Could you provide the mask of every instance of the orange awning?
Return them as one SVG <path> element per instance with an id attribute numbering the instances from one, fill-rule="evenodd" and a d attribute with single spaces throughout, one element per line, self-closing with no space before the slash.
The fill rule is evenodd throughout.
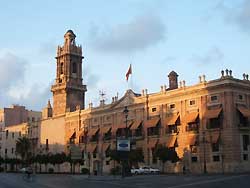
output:
<path id="1" fill-rule="evenodd" d="M 153 149 L 151 148 L 155 148 L 158 142 L 158 140 L 151 140 L 150 142 L 149 140 L 148 147 L 148 148 Z"/>
<path id="2" fill-rule="evenodd" d="M 173 115 L 171 116 L 166 118 L 165 123 L 167 125 L 174 125 L 179 117 L 179 115 Z"/>
<path id="3" fill-rule="evenodd" d="M 130 129 L 133 130 L 135 130 L 141 125 L 142 121 L 143 120 L 136 120 L 132 125 Z"/>
<path id="4" fill-rule="evenodd" d="M 250 109 L 248 109 L 244 107 L 237 107 L 237 108 L 243 116 L 248 117 L 250 117 Z"/>
<path id="5" fill-rule="evenodd" d="M 215 144 L 216 143 L 218 143 L 220 135 L 219 132 L 214 132 L 213 134 L 212 132 L 211 142 Z"/>
<path id="6" fill-rule="evenodd" d="M 155 127 L 158 123 L 160 119 L 161 118 L 153 118 L 155 119 L 147 120 L 144 124 L 144 126 L 148 128 L 153 127 Z"/>
<path id="7" fill-rule="evenodd" d="M 185 117 L 187 123 L 197 122 L 196 121 L 197 117 L 198 119 L 199 113 L 197 112 L 194 112 L 187 114 Z"/>
<path id="8" fill-rule="evenodd" d="M 97 145 L 88 145 L 87 147 L 87 151 L 91 153 L 94 153 L 96 151 L 97 147 Z"/>
<path id="9" fill-rule="evenodd" d="M 110 131 L 111 129 L 111 127 L 102 127 L 100 131 L 101 131 L 102 134 L 104 134 Z"/>
<path id="10" fill-rule="evenodd" d="M 74 132 L 69 135 L 71 135 L 70 138 L 76 138 L 76 132 L 74 130 Z"/>
<path id="11" fill-rule="evenodd" d="M 176 136 L 170 136 L 167 141 L 166 146 L 167 147 L 169 148 L 174 147 L 176 140 Z"/>
<path id="12" fill-rule="evenodd" d="M 216 118 L 218 117 L 222 110 L 222 108 L 218 108 L 218 109 L 209 110 L 205 112 L 204 116 L 209 119 Z"/>
<path id="13" fill-rule="evenodd" d="M 197 140 L 197 136 L 195 135 L 190 136 L 188 138 L 188 142 L 190 146 L 194 146 L 195 145 Z"/>
<path id="14" fill-rule="evenodd" d="M 109 143 L 104 143 L 103 146 L 103 150 L 104 152 L 108 150 L 110 148 L 111 144 Z"/>
<path id="15" fill-rule="evenodd" d="M 82 131 L 79 135 L 79 137 L 84 136 L 88 135 L 87 134 L 87 131 L 83 130 L 85 131 Z"/>
<path id="16" fill-rule="evenodd" d="M 93 128 L 88 131 L 88 136 L 92 136 L 96 134 L 97 132 L 98 130 L 99 132 L 99 128 Z"/>

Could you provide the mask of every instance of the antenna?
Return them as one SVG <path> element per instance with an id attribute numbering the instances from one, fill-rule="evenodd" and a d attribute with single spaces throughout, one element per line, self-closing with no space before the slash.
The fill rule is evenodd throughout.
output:
<path id="1" fill-rule="evenodd" d="M 105 101 L 106 100 L 106 96 L 105 98 L 106 94 L 103 90 L 99 90 L 99 92 L 100 100 Z"/>

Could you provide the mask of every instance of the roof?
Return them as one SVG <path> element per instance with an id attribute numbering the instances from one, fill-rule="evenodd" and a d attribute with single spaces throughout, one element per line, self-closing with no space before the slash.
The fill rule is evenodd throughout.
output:
<path id="1" fill-rule="evenodd" d="M 175 76 L 179 76 L 178 75 L 175 71 L 172 71 L 169 73 L 169 77 L 170 75 L 173 76 L 171 75 Z"/>

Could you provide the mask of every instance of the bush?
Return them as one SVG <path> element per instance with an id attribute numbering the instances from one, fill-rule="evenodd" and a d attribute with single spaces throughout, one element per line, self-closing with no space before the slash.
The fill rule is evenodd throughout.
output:
<path id="1" fill-rule="evenodd" d="M 48 171 L 50 173 L 54 173 L 54 169 L 53 168 L 49 168 Z"/>
<path id="2" fill-rule="evenodd" d="M 4 168 L 2 167 L 0 167 L 0 172 L 3 172 L 4 170 Z"/>
<path id="3" fill-rule="evenodd" d="M 85 168 L 81 168 L 81 173 L 84 174 L 89 174 L 89 169 Z"/>
<path id="4" fill-rule="evenodd" d="M 113 175 L 120 175 L 121 173 L 121 168 L 122 167 L 118 166 L 114 168 L 111 168 L 110 173 Z"/>

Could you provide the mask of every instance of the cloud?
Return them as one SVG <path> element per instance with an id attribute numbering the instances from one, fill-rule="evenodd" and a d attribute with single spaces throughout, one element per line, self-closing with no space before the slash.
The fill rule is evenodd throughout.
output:
<path id="1" fill-rule="evenodd" d="M 39 50 L 39 54 L 42 55 L 47 55 L 54 56 L 56 53 L 57 46 L 54 42 L 48 41 L 47 42 L 43 42 L 40 46 L 38 50 Z"/>
<path id="2" fill-rule="evenodd" d="M 35 110 L 39 110 L 39 111 L 46 106 L 47 102 L 47 100 L 51 98 L 52 94 L 50 91 L 50 89 L 51 85 L 45 86 L 47 87 L 42 88 L 40 84 L 34 83 L 29 89 L 28 93 L 25 95 L 21 96 L 17 99 L 14 101 L 19 104 L 25 105 L 27 108 Z"/>
<path id="3" fill-rule="evenodd" d="M 46 87 L 42 86 L 38 84 L 34 84 L 29 87 L 25 83 L 26 72 L 28 64 L 26 60 L 19 57 L 11 53 L 5 53 L 0 59 L 0 108 L 8 106 L 11 104 L 17 104 L 24 105 L 30 109 L 40 110 L 46 104 L 46 100 L 50 97 L 50 86 Z"/>
<path id="4" fill-rule="evenodd" d="M 192 58 L 191 56 L 190 61 L 198 63 L 200 65 L 207 65 L 213 63 L 221 62 L 222 61 L 224 57 L 224 53 L 217 47 L 214 47 L 212 48 L 206 53 L 202 55 L 192 55 Z"/>
<path id="5" fill-rule="evenodd" d="M 222 11 L 224 14 L 224 20 L 226 23 L 233 24 L 239 27 L 241 30 L 246 32 L 250 34 L 250 0 L 244 0 L 238 4 L 237 4 L 233 6 L 227 3 L 229 2 L 222 0 L 217 4 L 216 9 Z"/>
<path id="6" fill-rule="evenodd" d="M 162 41 L 166 38 L 165 33 L 166 35 L 166 28 L 164 24 L 159 17 L 150 15 L 146 15 L 137 17 L 129 23 L 117 25 L 110 28 L 105 31 L 101 31 L 99 27 L 91 27 L 90 33 L 93 38 L 92 42 L 91 40 L 92 45 L 96 50 L 107 53 L 126 53 L 130 52 L 143 50 L 158 43 Z"/>
<path id="7" fill-rule="evenodd" d="M 99 76 L 98 76 L 95 74 L 93 74 L 91 68 L 89 66 L 85 66 L 85 68 L 83 70 L 83 84 L 86 84 L 87 85 L 87 89 L 92 89 L 96 88 L 97 85 L 100 79 Z"/>
<path id="8" fill-rule="evenodd" d="M 21 58 L 16 56 L 11 53 L 7 53 L 0 57 L 0 93 L 2 92 L 6 92 L 9 88 L 21 83 L 24 79 L 24 77 L 26 69 L 27 61 Z"/>

